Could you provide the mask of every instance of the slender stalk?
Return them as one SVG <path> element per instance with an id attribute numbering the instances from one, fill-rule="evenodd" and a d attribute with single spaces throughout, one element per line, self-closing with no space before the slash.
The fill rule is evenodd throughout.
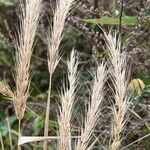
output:
<path id="1" fill-rule="evenodd" d="M 49 122 L 50 108 L 50 103 L 51 89 L 51 85 L 52 75 L 50 75 L 49 80 L 49 85 L 48 94 L 47 105 L 46 110 L 45 123 L 44 135 L 45 137 L 48 136 L 49 126 Z M 44 146 L 43 144 L 45 150 L 47 149 L 48 143 L 46 139 L 44 142 Z"/>
<path id="2" fill-rule="evenodd" d="M 123 7 L 124 4 L 124 1 L 122 0 L 121 1 L 120 13 L 119 20 L 119 32 L 120 36 L 122 33 L 122 21 L 123 9 L 124 5 Z"/>
<path id="3" fill-rule="evenodd" d="M 21 120 L 19 118 L 18 123 L 18 140 L 20 138 L 21 134 Z M 18 145 L 17 148 L 17 150 L 21 150 L 21 146 Z"/>
<path id="4" fill-rule="evenodd" d="M 126 149 L 134 144 L 139 142 L 148 137 L 150 137 L 150 133 L 140 138 L 129 144 L 122 148 L 120 149 L 123 150 L 128 150 Z"/>
<path id="5" fill-rule="evenodd" d="M 4 145 L 2 135 L 0 130 L 0 139 L 1 145 L 1 149 L 4 150 Z"/>

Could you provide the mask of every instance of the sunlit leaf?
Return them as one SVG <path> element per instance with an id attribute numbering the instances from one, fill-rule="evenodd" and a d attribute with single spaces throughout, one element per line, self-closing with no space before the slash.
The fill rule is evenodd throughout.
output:
<path id="1" fill-rule="evenodd" d="M 145 93 L 150 93 L 150 85 L 149 85 L 145 87 L 144 92 Z"/>
<path id="2" fill-rule="evenodd" d="M 87 23 L 97 24 L 106 25 L 119 25 L 120 23 L 120 22 L 119 18 L 107 17 L 102 17 L 99 19 L 83 19 L 81 20 Z M 126 25 L 133 26 L 139 24 L 144 24 L 149 25 L 150 23 L 150 19 L 140 20 L 139 21 L 136 17 L 132 16 L 126 16 L 122 17 L 122 25 Z"/>

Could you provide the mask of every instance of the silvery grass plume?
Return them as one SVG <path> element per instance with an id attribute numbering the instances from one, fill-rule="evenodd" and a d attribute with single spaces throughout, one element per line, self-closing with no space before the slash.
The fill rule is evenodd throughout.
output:
<path id="1" fill-rule="evenodd" d="M 120 148 L 122 139 L 122 132 L 124 129 L 128 118 L 127 115 L 128 110 L 129 106 L 129 99 L 130 99 L 127 94 L 127 90 L 129 77 L 129 68 L 127 65 L 127 57 L 126 52 L 122 52 L 121 49 L 121 42 L 119 37 L 118 39 L 116 33 L 112 34 L 111 32 L 108 34 L 104 33 L 108 50 L 109 52 L 109 59 L 112 66 L 112 68 L 108 67 L 110 68 L 110 73 L 112 77 L 112 81 L 114 88 L 114 93 L 113 91 L 114 97 L 114 102 L 112 107 L 113 117 L 111 129 L 111 139 L 109 149 L 112 150 L 117 150 Z"/>
<path id="2" fill-rule="evenodd" d="M 51 27 L 51 29 L 47 35 L 48 51 L 48 62 L 49 78 L 49 84 L 48 95 L 46 111 L 45 124 L 44 132 L 44 136 L 48 136 L 48 128 L 50 105 L 51 86 L 52 75 L 54 72 L 59 62 L 60 58 L 59 51 L 59 47 L 63 37 L 63 31 L 65 23 L 65 21 L 70 10 L 75 0 L 59 0 L 56 2 L 56 6 L 54 12 L 53 24 Z M 44 141 L 44 150 L 47 150 L 47 141 Z"/>
<path id="3" fill-rule="evenodd" d="M 91 86 L 92 91 L 91 95 L 91 99 L 89 103 L 88 102 L 88 107 L 84 124 L 84 127 L 82 131 L 81 132 L 81 138 L 78 139 L 77 144 L 75 150 L 91 150 L 95 143 L 95 141 L 91 143 L 91 139 L 94 132 L 94 129 L 98 122 L 98 120 L 101 114 L 102 104 L 102 103 L 104 99 L 104 86 L 106 79 L 106 74 L 107 74 L 105 69 L 106 67 L 104 63 L 102 63 L 98 65 L 96 72 L 94 76 L 93 86 Z"/>
<path id="4" fill-rule="evenodd" d="M 38 24 L 40 14 L 42 6 L 42 0 L 25 0 L 25 3 L 20 6 L 22 6 L 21 9 L 22 10 L 21 15 L 20 24 L 18 29 L 18 33 L 17 33 L 15 46 L 16 50 L 16 59 L 15 66 L 16 74 L 15 78 L 16 86 L 16 91 L 14 94 L 15 96 L 13 100 L 16 114 L 16 115 L 19 121 L 20 120 L 23 118 L 26 107 L 26 102 L 29 95 L 30 79 L 30 62 L 32 54 L 34 41 Z"/>
<path id="5" fill-rule="evenodd" d="M 59 115 L 58 119 L 59 127 L 59 133 L 58 146 L 58 150 L 71 150 L 71 121 L 73 113 L 72 111 L 74 104 L 75 94 L 77 86 L 77 80 L 78 76 L 77 72 L 78 62 L 78 58 L 76 61 L 76 55 L 74 51 L 72 51 L 70 58 L 71 59 L 67 62 L 68 70 L 68 85 L 64 86 L 60 97 L 61 101 L 61 103 Z"/>

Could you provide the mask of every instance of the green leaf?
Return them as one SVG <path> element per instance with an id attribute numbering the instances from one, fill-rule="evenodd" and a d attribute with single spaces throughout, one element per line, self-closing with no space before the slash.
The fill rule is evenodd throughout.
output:
<path id="1" fill-rule="evenodd" d="M 146 93 L 150 93 L 150 85 L 149 85 L 145 87 L 143 92 Z"/>
<path id="2" fill-rule="evenodd" d="M 131 101 L 132 103 L 137 104 L 139 103 L 141 96 L 142 98 L 143 93 L 141 92 L 137 93 L 139 92 L 137 92 L 133 94 L 133 97 Z"/>
<path id="3" fill-rule="evenodd" d="M 49 126 L 54 128 L 58 128 L 58 122 L 53 120 L 49 120 Z"/>
<path id="4" fill-rule="evenodd" d="M 24 118 L 27 120 L 29 120 L 33 117 L 33 113 L 29 111 L 26 111 Z"/>
<path id="5" fill-rule="evenodd" d="M 6 136 L 8 134 L 9 130 L 7 125 L 4 119 L 3 121 L 0 120 L 1 121 L 0 124 L 0 130 L 3 136 Z M 8 118 L 9 120 L 10 125 L 12 125 L 16 120 L 16 116 L 12 116 Z M 4 115 L 3 118 L 5 117 L 6 118 Z M 1 118 L 0 117 L 0 119 L 1 119 Z"/>
<path id="6" fill-rule="evenodd" d="M 108 25 L 119 25 L 120 21 L 119 18 L 109 17 L 102 17 L 99 19 L 83 19 L 81 20 L 87 23 L 95 24 Z M 136 25 L 140 23 L 141 24 L 150 24 L 150 19 L 141 20 L 139 21 L 136 17 L 130 16 L 126 16 L 122 17 L 122 25 L 128 25 L 132 26 Z"/>
<path id="7" fill-rule="evenodd" d="M 138 77 L 142 80 L 143 80 L 146 86 L 149 86 L 150 84 L 150 76 L 145 76 L 141 74 L 138 74 Z"/>
<path id="8" fill-rule="evenodd" d="M 5 136 L 7 135 L 8 131 L 9 131 L 7 127 L 2 124 L 0 124 L 0 130 L 2 135 Z"/>
<path id="9" fill-rule="evenodd" d="M 40 131 L 44 125 L 44 123 L 41 119 L 37 117 L 34 121 L 33 123 L 34 135 L 38 135 L 40 132 Z"/>
<path id="10" fill-rule="evenodd" d="M 150 16 L 150 9 L 146 12 L 146 16 Z"/>

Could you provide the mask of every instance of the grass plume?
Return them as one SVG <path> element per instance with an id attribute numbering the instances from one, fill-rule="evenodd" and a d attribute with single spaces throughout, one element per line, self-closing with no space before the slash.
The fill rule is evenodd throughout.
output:
<path id="1" fill-rule="evenodd" d="M 63 37 L 63 31 L 65 23 L 65 21 L 70 10 L 74 2 L 74 0 L 58 0 L 55 7 L 54 13 L 53 24 L 51 27 L 51 29 L 47 35 L 48 49 L 48 61 L 49 79 L 49 84 L 48 95 L 46 111 L 45 119 L 44 136 L 48 136 L 48 126 L 50 110 L 50 104 L 51 86 L 52 74 L 53 74 L 59 62 L 60 58 L 59 51 L 59 47 Z M 44 141 L 44 150 L 47 150 L 47 141 Z"/>
<path id="2" fill-rule="evenodd" d="M 91 139 L 94 129 L 98 122 L 98 120 L 100 116 L 102 107 L 101 108 L 104 97 L 104 86 L 106 78 L 106 74 L 105 65 L 103 62 L 102 64 L 98 65 L 97 70 L 94 77 L 93 86 L 91 86 L 92 91 L 91 95 L 91 99 L 89 103 L 88 104 L 88 109 L 86 115 L 85 121 L 84 124 L 84 128 L 81 132 L 81 138 L 77 141 L 77 145 L 76 150 L 86 150 L 92 148 L 92 145 L 94 144 L 89 145 L 91 141 Z"/>
<path id="3" fill-rule="evenodd" d="M 15 65 L 16 75 L 15 79 L 16 85 L 16 89 L 14 101 L 14 105 L 17 118 L 20 120 L 23 118 L 26 107 L 26 102 L 29 95 L 30 79 L 30 62 L 32 54 L 34 44 L 34 40 L 36 33 L 37 28 L 40 14 L 42 5 L 42 0 L 25 0 L 25 3 L 21 5 L 22 7 L 22 11 L 19 28 L 18 29 L 18 33 L 16 37 L 16 41 L 15 45 L 16 49 L 16 60 Z"/>
<path id="4" fill-rule="evenodd" d="M 109 148 L 111 150 L 117 150 L 120 148 L 122 139 L 122 131 L 124 130 L 127 119 L 127 114 L 129 106 L 129 98 L 127 94 L 127 89 L 129 77 L 129 71 L 127 68 L 127 59 L 126 52 L 122 52 L 121 49 L 121 42 L 119 37 L 118 39 L 116 33 L 112 34 L 111 32 L 108 34 L 105 33 L 105 37 L 107 46 L 109 53 L 109 59 L 111 63 L 112 67 L 111 69 L 110 67 L 110 72 L 112 77 L 112 81 L 114 86 L 114 93 L 113 91 L 114 97 L 114 103 L 112 107 L 113 118 L 111 124 L 112 122 L 111 131 L 111 140 Z"/>
<path id="5" fill-rule="evenodd" d="M 71 150 L 71 127 L 72 111 L 74 103 L 75 93 L 77 85 L 77 74 L 78 60 L 76 60 L 76 56 L 74 52 L 73 50 L 70 57 L 70 59 L 67 63 L 68 67 L 68 77 L 69 85 L 66 85 L 66 88 L 65 86 L 61 95 L 61 99 L 60 114 L 58 118 L 59 128 L 59 132 L 58 149 L 61 150 Z"/>

